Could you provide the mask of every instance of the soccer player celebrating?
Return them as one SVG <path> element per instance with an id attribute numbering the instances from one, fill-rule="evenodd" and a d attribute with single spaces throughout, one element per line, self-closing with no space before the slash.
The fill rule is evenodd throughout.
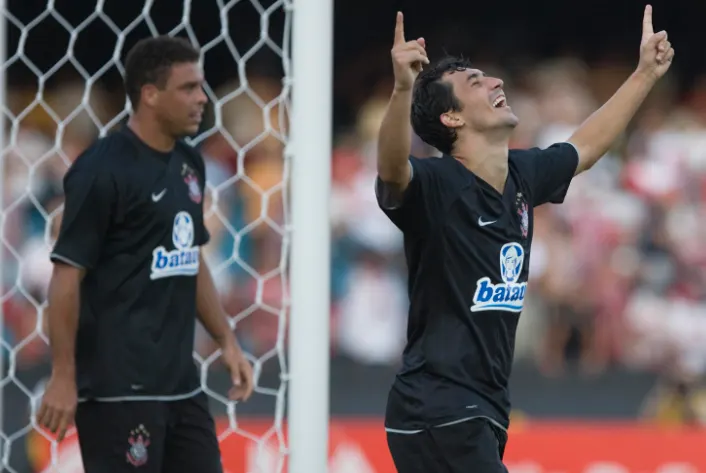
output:
<path id="1" fill-rule="evenodd" d="M 645 8 L 639 65 L 623 86 L 566 141 L 543 149 L 509 150 L 509 139 L 519 119 L 513 114 L 500 79 L 484 75 L 465 60 L 448 58 L 422 71 L 428 62 L 424 39 L 405 41 L 402 13 L 398 13 L 392 57 L 396 85 L 380 130 L 376 192 L 380 207 L 404 235 L 409 277 L 410 310 L 403 364 L 390 391 L 385 421 L 389 448 L 399 473 L 460 472 L 492 473 L 506 471 L 502 461 L 509 422 L 510 405 L 507 385 L 512 363 L 516 327 L 526 294 L 534 208 L 545 203 L 562 203 L 572 177 L 590 168 L 607 150 L 624 129 L 657 80 L 669 70 L 674 54 L 665 32 L 653 33 L 652 9 Z M 426 142 L 444 154 L 441 158 L 418 159 L 409 155 L 412 128 Z"/>
<path id="2" fill-rule="evenodd" d="M 65 206 L 60 232 L 51 256 L 54 266 L 48 297 L 48 321 L 53 370 L 36 421 L 63 438 L 74 414 L 85 473 L 108 473 L 139 470 L 146 472 L 221 473 L 222 465 L 214 424 L 193 358 L 196 315 L 220 346 L 224 365 L 229 369 L 234 385 L 230 393 L 232 400 L 247 400 L 253 389 L 252 369 L 235 338 L 200 250 L 210 237 L 204 225 L 203 200 L 206 170 L 202 156 L 180 139 L 197 133 L 206 101 L 198 51 L 183 39 L 160 37 L 139 41 L 126 57 L 125 89 L 135 111 L 126 126 L 95 142 L 73 164 L 64 178 Z"/>

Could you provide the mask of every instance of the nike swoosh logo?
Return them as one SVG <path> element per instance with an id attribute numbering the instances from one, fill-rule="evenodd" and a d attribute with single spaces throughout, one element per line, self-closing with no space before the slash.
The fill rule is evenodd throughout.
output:
<path id="1" fill-rule="evenodd" d="M 483 221 L 481 216 L 480 218 L 479 216 L 478 223 L 480 227 L 483 227 L 494 223 L 498 221 L 497 220 L 489 221 Z"/>
<path id="2" fill-rule="evenodd" d="M 153 202 L 157 202 L 160 201 L 165 194 L 167 190 L 166 188 L 161 191 L 161 192 L 157 194 L 153 193 L 152 196 L 152 198 Z"/>

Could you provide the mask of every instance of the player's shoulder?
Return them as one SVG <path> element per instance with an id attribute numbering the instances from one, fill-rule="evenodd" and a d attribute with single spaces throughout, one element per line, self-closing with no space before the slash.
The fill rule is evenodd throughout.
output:
<path id="1" fill-rule="evenodd" d="M 530 147 L 532 148 L 520 149 L 510 149 L 508 156 L 509 162 L 521 165 L 525 164 L 530 159 L 534 157 L 541 152 L 541 149 L 537 147 Z"/>
<path id="2" fill-rule="evenodd" d="M 125 156 L 133 154 L 134 150 L 134 144 L 120 130 L 116 130 L 94 140 L 91 145 L 82 152 L 75 161 L 73 165 L 87 168 L 98 167 L 110 169 L 116 161 L 124 161 Z"/>
<path id="3" fill-rule="evenodd" d="M 575 146 L 569 142 L 557 142 L 543 148 L 537 146 L 525 149 L 511 149 L 509 152 L 509 160 L 522 164 L 526 162 L 530 159 L 546 153 L 554 153 L 558 152 L 563 153 L 570 153 L 572 154 L 576 152 Z"/>
<path id="4" fill-rule="evenodd" d="M 69 172 L 70 174 L 81 173 L 91 173 L 110 174 L 114 173 L 117 168 L 121 158 L 129 153 L 131 143 L 117 132 L 113 132 L 96 139 L 83 151 L 78 156 L 71 165 Z"/>
<path id="5" fill-rule="evenodd" d="M 420 164 L 432 168 L 438 169 L 442 169 L 448 166 L 448 156 L 444 155 L 440 156 L 432 156 L 422 157 L 411 155 L 408 158 L 416 164 Z"/>
<path id="6" fill-rule="evenodd" d="M 533 147 L 525 149 L 511 149 L 509 152 L 509 165 L 517 169 L 521 172 L 533 172 L 537 170 L 537 166 L 541 166 L 540 162 L 546 158 L 570 156 L 578 156 L 578 153 L 574 145 L 569 142 L 557 142 L 545 147 Z"/>
<path id="7" fill-rule="evenodd" d="M 532 147 L 525 149 L 510 149 L 508 156 L 508 165 L 511 179 L 515 180 L 517 184 L 528 192 L 531 184 L 535 181 L 538 169 L 537 167 L 538 163 L 537 158 L 542 154 L 542 149 L 538 147 Z"/>
<path id="8" fill-rule="evenodd" d="M 116 188 L 116 177 L 119 173 L 118 161 L 112 158 L 115 154 L 115 145 L 110 137 L 103 137 L 95 140 L 82 152 L 74 159 L 63 178 L 63 184 L 64 192 L 74 192 L 78 190 L 87 188 L 100 189 L 105 192 L 113 192 Z"/>
<path id="9" fill-rule="evenodd" d="M 443 179 L 454 176 L 456 163 L 452 157 L 444 155 L 440 156 L 422 157 L 418 157 L 410 155 L 409 159 L 413 169 L 413 172 L 423 173 L 438 179 Z"/>
<path id="10" fill-rule="evenodd" d="M 432 200 L 442 207 L 455 200 L 465 191 L 475 186 L 476 182 L 473 174 L 469 171 L 453 156 L 445 154 L 441 156 L 419 158 L 409 157 L 412 164 L 412 180 L 417 182 L 421 190 Z"/>

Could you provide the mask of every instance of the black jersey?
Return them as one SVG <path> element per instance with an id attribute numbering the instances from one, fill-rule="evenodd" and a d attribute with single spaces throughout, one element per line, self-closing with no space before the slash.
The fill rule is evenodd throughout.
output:
<path id="1" fill-rule="evenodd" d="M 508 384 L 513 358 L 516 328 L 526 295 L 533 224 L 533 208 L 546 202 L 561 203 L 578 164 L 578 153 L 572 144 L 560 143 L 546 149 L 510 150 L 508 163 L 509 171 L 504 191 L 500 193 L 452 157 L 420 159 L 411 156 L 412 178 L 400 202 L 393 205 L 387 199 L 384 185 L 378 178 L 376 191 L 381 208 L 404 233 L 406 259 L 409 273 L 408 288 L 410 303 L 407 338 L 402 367 L 397 375 L 388 399 L 386 426 L 389 430 L 410 431 L 481 416 L 488 417 L 507 429 L 510 407 Z"/>
<path id="2" fill-rule="evenodd" d="M 64 178 L 65 207 L 59 236 L 51 256 L 53 261 L 66 263 L 87 269 L 80 288 L 80 311 L 76 347 L 76 362 L 79 397 L 102 400 L 165 399 L 183 398 L 199 391 L 200 383 L 193 355 L 196 309 L 196 276 L 199 270 L 200 247 L 210 239 L 203 220 L 203 201 L 205 177 L 204 163 L 200 154 L 185 143 L 179 142 L 171 152 L 158 152 L 145 144 L 125 125 L 119 130 L 97 141 L 74 162 Z"/>

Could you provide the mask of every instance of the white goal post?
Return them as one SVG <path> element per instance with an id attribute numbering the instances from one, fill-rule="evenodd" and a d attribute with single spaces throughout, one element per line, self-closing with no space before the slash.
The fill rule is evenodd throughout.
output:
<path id="1" fill-rule="evenodd" d="M 294 6 L 293 56 L 294 76 L 292 119 L 293 168 L 292 189 L 292 216 L 293 226 L 291 288 L 292 301 L 290 333 L 290 387 L 288 416 L 289 422 L 290 472 L 327 472 L 328 458 L 329 369 L 330 253 L 330 229 L 329 210 L 331 162 L 333 48 L 333 0 L 295 0 Z M 305 230 L 298 229 L 301 224 Z"/>
<path id="2" fill-rule="evenodd" d="M 125 119 L 130 111 L 127 103 L 105 118 L 95 104 L 96 93 L 125 96 L 113 83 L 104 85 L 106 75 L 122 73 L 126 50 L 144 35 L 170 34 L 186 37 L 202 51 L 213 121 L 191 142 L 196 146 L 207 145 L 212 137 L 221 136 L 230 147 L 238 172 L 207 183 L 211 204 L 207 210 L 226 237 L 234 241 L 230 253 L 210 264 L 216 278 L 236 268 L 253 282 L 252 299 L 230 314 L 236 328 L 252 317 L 276 317 L 273 347 L 249 353 L 255 368 L 257 386 L 253 398 L 267 398 L 270 408 L 257 431 L 236 414 L 249 407 L 227 402 L 225 391 L 210 386 L 210 365 L 218 361 L 218 353 L 194 356 L 201 367 L 205 391 L 224 413 L 218 434 L 224 450 L 230 449 L 235 437 L 247 444 L 241 466 L 224 461 L 225 473 L 324 473 L 328 471 L 330 303 L 330 231 L 329 208 L 331 177 L 333 45 L 333 0 L 141 0 L 131 21 L 117 21 L 118 12 L 134 4 L 123 0 L 43 0 L 35 2 L 0 0 L 0 105 L 4 126 L 0 126 L 0 334 L 0 472 L 30 471 L 78 473 L 75 429 L 60 446 L 33 419 L 49 372 L 47 338 L 43 328 L 47 304 L 40 285 L 48 283 L 47 267 L 49 251 L 54 242 L 54 224 L 61 216 L 63 205 L 53 207 L 36 195 L 38 185 L 56 172 L 56 162 L 67 168 L 76 152 L 69 140 L 69 131 L 84 122 L 101 137 Z M 258 226 L 265 227 L 281 241 L 281 255 L 275 268 L 256 267 L 241 252 L 241 244 Z M 281 181 L 264 188 L 244 165 L 249 153 L 266 140 L 277 143 Z M 269 97 L 257 89 L 250 67 L 253 58 L 264 52 L 279 59 L 279 89 Z M 96 41 L 90 47 L 107 49 L 105 64 L 82 65 L 77 44 L 89 42 L 87 31 L 99 26 L 116 37 L 110 44 Z M 226 198 L 238 184 L 254 195 L 260 210 L 248 220 L 234 221 Z M 239 113 L 239 99 L 259 107 L 261 120 L 238 136 L 227 116 Z M 62 68 L 71 68 L 81 86 L 76 103 L 62 110 L 55 99 L 71 100 L 65 90 L 54 91 Z M 209 76 L 209 53 L 219 49 L 216 67 L 220 70 L 229 67 L 220 63 L 227 54 L 231 63 L 232 87 L 216 89 Z M 250 42 L 236 38 L 240 13 L 259 16 L 259 37 Z M 42 64 L 42 40 L 55 49 L 63 41 L 66 46 L 52 64 Z M 267 363 L 279 365 L 277 386 L 259 384 Z M 274 301 L 265 294 L 265 284 L 276 279 L 282 282 Z M 29 212 L 42 220 L 43 230 L 26 230 Z M 155 10 L 167 7 L 179 20 L 170 24 Z M 22 314 L 25 329 L 29 319 L 34 327 L 23 331 L 8 310 Z M 71 14 L 74 7 L 83 9 L 80 17 Z M 271 210 L 279 198 L 283 210 Z M 19 68 L 24 74 L 17 80 L 14 75 Z M 273 23 L 284 30 L 273 31 Z"/>

